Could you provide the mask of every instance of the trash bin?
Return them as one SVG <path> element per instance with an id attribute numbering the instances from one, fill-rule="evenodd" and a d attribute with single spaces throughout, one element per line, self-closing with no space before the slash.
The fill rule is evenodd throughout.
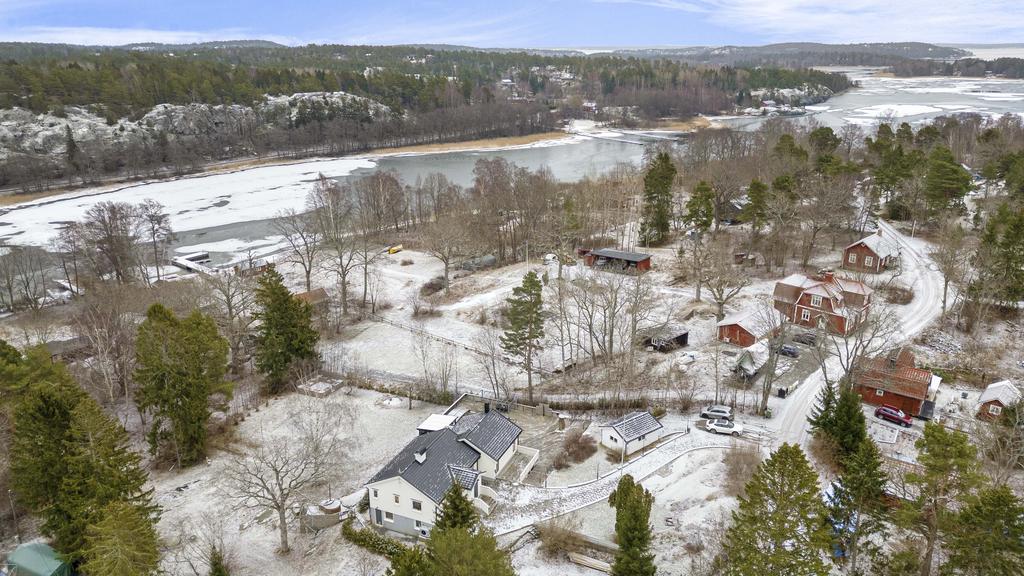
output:
<path id="1" fill-rule="evenodd" d="M 786 388 L 780 387 L 778 390 L 778 397 L 781 398 L 786 398 L 788 392 Z"/>

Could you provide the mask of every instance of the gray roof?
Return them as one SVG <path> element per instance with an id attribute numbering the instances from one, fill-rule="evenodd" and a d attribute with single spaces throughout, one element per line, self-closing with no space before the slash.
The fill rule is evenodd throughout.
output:
<path id="1" fill-rule="evenodd" d="M 633 262 L 639 262 L 651 258 L 650 254 L 630 252 L 608 249 L 599 249 L 591 251 L 591 254 L 600 257 L 604 257 L 612 259 L 623 260 Z"/>
<path id="2" fill-rule="evenodd" d="M 471 469 L 479 459 L 477 451 L 459 440 L 458 436 L 451 428 L 419 435 L 408 444 L 386 465 L 371 478 L 369 484 L 396 477 L 401 477 L 433 501 L 440 504 L 445 494 L 452 485 L 453 469 Z M 417 462 L 416 454 L 425 450 L 425 457 L 423 463 Z M 467 475 L 463 471 L 456 474 L 463 485 Z"/>
<path id="3" fill-rule="evenodd" d="M 626 415 L 621 418 L 610 423 L 606 426 L 612 427 L 616 432 L 625 442 L 629 442 L 650 433 L 662 428 L 662 424 L 649 412 L 645 411 L 637 411 Z"/>
<path id="4" fill-rule="evenodd" d="M 449 466 L 451 476 L 457 480 L 458 480 L 463 489 L 472 490 L 476 485 L 477 479 L 480 474 L 478 471 L 473 469 L 454 466 Z"/>
<path id="5" fill-rule="evenodd" d="M 452 429 L 457 433 L 459 438 L 467 441 L 496 461 L 506 453 L 520 435 L 523 430 L 502 414 L 492 411 L 485 413 L 477 413 L 464 416 L 452 425 Z"/>

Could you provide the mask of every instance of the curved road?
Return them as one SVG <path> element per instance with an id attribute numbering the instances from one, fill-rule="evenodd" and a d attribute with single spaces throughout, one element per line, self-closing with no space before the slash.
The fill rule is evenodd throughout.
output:
<path id="1" fill-rule="evenodd" d="M 899 281 L 914 290 L 914 299 L 907 305 L 892 307 L 892 311 L 898 316 L 902 327 L 900 341 L 907 341 L 918 335 L 941 315 L 942 275 L 930 257 L 927 243 L 919 239 L 906 237 L 885 221 L 879 220 L 878 225 L 885 234 L 897 241 L 900 246 L 903 271 Z M 825 379 L 819 369 L 806 378 L 800 387 L 787 398 L 781 417 L 776 420 L 779 441 L 806 445 L 810 438 L 807 420 Z M 834 374 L 841 370 L 839 359 L 833 357 L 829 362 L 829 371 Z"/>

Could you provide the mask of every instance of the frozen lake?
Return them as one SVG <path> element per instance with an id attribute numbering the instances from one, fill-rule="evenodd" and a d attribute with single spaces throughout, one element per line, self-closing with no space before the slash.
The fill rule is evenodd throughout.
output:
<path id="1" fill-rule="evenodd" d="M 0 214 L 0 243 L 45 246 L 65 222 L 81 218 L 89 207 L 103 200 L 137 202 L 150 197 L 166 205 L 178 238 L 175 248 L 180 252 L 208 250 L 219 263 L 241 258 L 251 249 L 258 255 L 276 250 L 280 239 L 275 237 L 268 220 L 286 208 L 302 209 L 307 192 L 319 173 L 335 178 L 356 178 L 375 169 L 395 169 L 407 184 L 431 172 L 443 172 L 450 180 L 465 186 L 471 184 L 473 167 L 479 158 L 501 157 L 529 169 L 547 166 L 556 177 L 566 182 L 608 171 L 618 163 L 640 163 L 644 148 L 635 141 L 660 142 L 636 133 L 615 136 L 605 131 L 596 138 L 579 136 L 503 149 L 354 157 L 303 162 L 289 165 L 260 167 L 233 173 L 182 178 L 178 180 L 91 189 L 14 206 Z M 917 125 L 948 113 L 973 112 L 996 117 L 1007 113 L 1024 115 L 1024 80 L 948 78 L 944 77 L 895 78 L 877 74 L 876 68 L 831 68 L 848 74 L 861 85 L 820 105 L 809 107 L 809 115 L 792 119 L 797 122 L 810 118 L 835 128 L 850 123 L 869 128 L 886 118 Z M 762 118 L 732 117 L 721 122 L 740 129 L 756 129 Z"/>

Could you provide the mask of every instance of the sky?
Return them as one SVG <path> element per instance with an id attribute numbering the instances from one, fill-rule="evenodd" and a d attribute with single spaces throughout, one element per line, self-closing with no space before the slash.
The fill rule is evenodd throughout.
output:
<path id="1" fill-rule="evenodd" d="M 140 42 L 182 43 L 234 39 L 265 39 L 291 45 L 314 43 L 375 44 L 442 43 L 482 47 L 593 48 L 640 46 L 753 45 L 775 42 L 808 41 L 836 43 L 906 41 L 941 43 L 1024 43 L 1024 0 L 446 0 L 255 0 L 237 1 L 197 0 L 0 0 L 0 41 L 58 42 L 110 46 Z"/>

